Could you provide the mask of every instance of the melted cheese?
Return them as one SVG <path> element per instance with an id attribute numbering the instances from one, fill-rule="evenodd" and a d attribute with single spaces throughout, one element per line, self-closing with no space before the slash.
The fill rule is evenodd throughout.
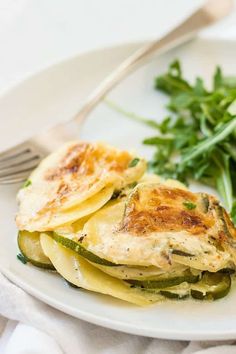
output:
<path id="1" fill-rule="evenodd" d="M 94 267 L 82 257 L 81 257 L 73 251 L 66 248 L 56 242 L 51 238 L 45 234 L 41 234 L 41 245 L 44 252 L 51 261 L 59 274 L 64 278 L 73 284 L 84 289 L 112 296 L 129 302 L 138 305 L 144 306 L 163 299 L 160 295 L 141 291 L 141 290 L 133 288 L 128 284 L 119 279 L 114 278 Z"/>
<path id="2" fill-rule="evenodd" d="M 81 204 L 88 200 L 94 205 L 92 198 L 109 186 L 115 190 L 123 188 L 127 185 L 141 178 L 146 168 L 146 164 L 143 159 L 139 159 L 137 164 L 133 167 L 128 167 L 134 156 L 126 151 L 121 151 L 101 143 L 73 142 L 67 144 L 56 152 L 48 156 L 38 167 L 32 174 L 30 178 L 31 184 L 26 188 L 21 189 L 18 195 L 19 207 L 19 211 L 16 218 L 16 222 L 19 229 L 25 229 L 31 231 L 48 230 L 66 223 L 76 221 L 74 210 Z M 97 210 L 104 204 L 98 203 Z M 96 209 L 93 206 L 93 213 Z"/>
<path id="3" fill-rule="evenodd" d="M 117 264 L 148 266 L 154 266 L 168 270 L 174 262 L 183 264 L 201 270 L 217 271 L 228 266 L 233 261 L 230 253 L 226 251 L 227 242 L 223 240 L 218 218 L 214 207 L 215 199 L 210 200 L 211 205 L 208 211 L 204 210 L 200 194 L 194 194 L 188 191 L 162 186 L 164 185 L 139 184 L 126 203 L 122 201 L 118 204 L 104 208 L 98 212 L 85 224 L 83 232 L 86 236 L 83 241 L 84 246 L 94 253 Z M 182 204 L 185 200 L 197 204 L 195 209 L 189 210 Z M 178 255 L 171 252 L 176 250 L 190 255 Z"/>
<path id="4" fill-rule="evenodd" d="M 48 213 L 43 214 L 41 218 L 33 220 L 31 223 L 27 224 L 27 219 L 28 215 L 26 215 L 26 222 L 24 226 L 24 219 L 22 214 L 23 229 L 31 232 L 36 230 L 39 231 L 50 231 L 54 230 L 59 229 L 66 226 L 70 228 L 70 225 L 76 221 L 79 225 L 79 220 L 84 217 L 93 213 L 99 209 L 110 200 L 114 190 L 113 187 L 107 187 L 98 193 L 93 197 L 81 203 L 76 207 L 67 210 L 63 212 L 58 211 L 52 214 Z"/>

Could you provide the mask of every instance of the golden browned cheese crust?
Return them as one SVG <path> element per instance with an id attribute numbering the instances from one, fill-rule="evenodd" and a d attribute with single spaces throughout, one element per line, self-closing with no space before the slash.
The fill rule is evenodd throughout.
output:
<path id="1" fill-rule="evenodd" d="M 77 208 L 82 203 L 91 199 L 103 191 L 109 199 L 104 198 L 104 204 L 110 199 L 107 190 L 113 188 L 112 194 L 115 190 L 119 190 L 140 179 L 146 170 L 146 160 L 137 158 L 137 164 L 130 166 L 130 163 L 136 156 L 103 143 L 90 143 L 82 141 L 77 141 L 68 143 L 42 161 L 35 171 L 30 175 L 31 184 L 26 188 L 21 189 L 18 194 L 19 207 L 19 211 L 16 218 L 16 222 L 19 229 L 25 229 L 29 231 L 40 230 L 48 230 L 62 222 L 72 222 L 71 216 L 69 213 L 73 208 Z M 95 206 L 93 206 L 92 212 L 94 212 Z M 73 213 L 73 221 L 75 217 L 75 213 Z M 65 220 L 65 213 L 67 213 L 67 216 Z M 62 216 L 58 213 L 64 213 Z"/>
<path id="2" fill-rule="evenodd" d="M 54 200 L 50 200 L 42 211 L 43 213 L 47 207 L 52 207 L 56 202 L 58 205 L 58 199 L 62 203 L 74 192 L 82 194 L 89 189 L 100 183 L 102 177 L 114 172 L 121 174 L 128 168 L 128 165 L 132 158 L 130 154 L 126 151 L 121 151 L 114 149 L 110 149 L 104 148 L 104 145 L 100 144 L 93 144 L 85 142 L 78 142 L 71 146 L 70 147 L 61 158 L 56 166 L 45 171 L 43 178 L 46 181 L 59 181 L 57 192 Z M 85 179 L 90 182 L 87 184 Z"/>
<path id="3" fill-rule="evenodd" d="M 177 263 L 201 270 L 217 271 L 222 268 L 235 267 L 236 263 L 235 246 L 235 228 L 227 213 L 215 197 L 204 193 L 195 193 L 179 188 L 173 188 L 168 185 L 157 183 L 142 183 L 137 185 L 127 199 L 119 204 L 105 208 L 99 212 L 86 223 L 84 230 L 86 236 L 84 241 L 88 249 L 102 257 L 119 264 L 126 264 L 147 266 L 152 265 L 166 269 Z"/>
<path id="4" fill-rule="evenodd" d="M 213 197 L 208 197 L 202 193 L 194 194 L 187 190 L 162 186 L 154 187 L 148 185 L 136 189 L 129 199 L 126 209 L 123 225 L 123 230 L 138 235 L 144 235 L 153 232 L 171 232 L 186 231 L 193 234 L 199 234 L 203 233 L 213 226 L 214 222 L 212 212 L 208 209 L 206 212 L 206 198 L 212 202 Z"/>
<path id="5" fill-rule="evenodd" d="M 106 170 L 113 171 L 121 173 L 127 168 L 131 158 L 130 154 L 126 151 L 121 151 L 113 149 L 105 149 L 103 144 L 93 144 L 85 142 L 78 142 L 69 147 L 69 148 L 61 158 L 59 161 L 57 166 L 45 172 L 45 180 L 51 180 L 60 179 L 64 176 L 70 174 L 73 179 L 77 179 L 81 176 L 89 175 L 93 175 L 95 171 L 96 163 L 102 164 Z M 99 176 L 96 177 L 98 180 Z"/>

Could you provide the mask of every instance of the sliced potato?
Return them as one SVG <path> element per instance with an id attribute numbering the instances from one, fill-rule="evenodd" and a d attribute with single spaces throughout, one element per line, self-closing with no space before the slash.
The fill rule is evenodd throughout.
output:
<path id="1" fill-rule="evenodd" d="M 31 231 L 49 231 L 60 228 L 65 225 L 69 225 L 88 215 L 93 213 L 100 208 L 109 201 L 113 193 L 114 189 L 113 187 L 106 187 L 101 191 L 91 198 L 81 203 L 75 208 L 69 209 L 65 211 L 60 212 L 56 212 L 51 215 L 49 214 L 44 214 L 41 218 L 32 220 L 31 223 L 26 225 L 26 230 Z"/>
<path id="2" fill-rule="evenodd" d="M 94 267 L 88 262 L 80 256 L 71 250 L 66 248 L 59 244 L 46 234 L 41 234 L 41 244 L 44 252 L 49 258 L 58 272 L 64 278 L 71 283 L 79 287 L 92 291 L 112 296 L 129 302 L 138 305 L 144 306 L 160 300 L 163 298 L 158 294 L 152 294 L 132 287 L 123 281 L 112 277 L 106 274 Z"/>
<path id="3" fill-rule="evenodd" d="M 30 177 L 30 183 L 19 191 L 18 195 L 19 207 L 19 211 L 16 218 L 16 222 L 19 229 L 26 229 L 30 231 L 43 230 L 55 215 L 61 216 L 64 212 L 68 213 L 78 207 L 83 203 L 96 195 L 109 186 L 113 186 L 113 190 L 119 190 L 136 181 L 141 178 L 146 169 L 146 163 L 144 159 L 138 158 L 127 151 L 123 151 L 102 143 L 91 143 L 80 141 L 75 141 L 66 144 L 43 160 Z M 130 163 L 135 160 L 135 164 Z"/>
<path id="4" fill-rule="evenodd" d="M 92 253 L 82 246 L 81 240 L 80 242 L 74 241 L 74 240 L 64 236 L 64 235 L 57 234 L 56 232 L 52 232 L 47 234 L 53 238 L 56 242 L 69 249 L 70 249 L 92 263 L 96 263 L 107 266 L 117 266 L 117 265 L 105 259 L 103 259 Z"/>
<path id="5" fill-rule="evenodd" d="M 147 173 L 145 173 L 141 179 L 140 179 L 138 183 L 163 183 L 163 178 L 155 174 Z"/>
<path id="6" fill-rule="evenodd" d="M 229 267 L 232 262 L 232 256 L 217 244 L 221 242 L 226 243 L 224 238 L 220 238 L 217 229 L 219 219 L 215 213 L 216 203 L 214 197 L 211 197 L 212 209 L 205 210 L 205 194 L 192 192 L 178 188 L 172 188 L 163 184 L 149 183 L 141 183 L 136 186 L 126 199 L 114 205 L 103 208 L 95 213 L 84 226 L 83 232 L 86 236 L 83 241 L 83 246 L 91 252 L 116 264 L 135 266 L 155 266 L 168 271 L 171 267 L 172 261 L 192 268 L 214 272 L 220 269 Z M 189 203 L 194 209 L 188 209 Z M 215 242 L 211 241 L 215 236 Z"/>
<path id="7" fill-rule="evenodd" d="M 173 188 L 178 188 L 187 190 L 187 188 L 184 184 L 177 180 L 171 179 L 164 179 L 164 178 L 160 176 L 155 174 L 147 173 L 148 174 L 144 174 L 144 176 L 140 179 L 138 183 L 159 183 L 164 185 L 169 186 Z"/>
<path id="8" fill-rule="evenodd" d="M 130 266 L 118 266 L 114 267 L 106 266 L 99 264 L 92 263 L 93 265 L 101 270 L 106 273 L 117 278 L 126 280 L 130 279 L 135 280 L 155 280 L 157 277 L 166 273 L 166 271 L 162 269 L 158 268 L 154 266 L 145 267 L 139 266 L 140 267 Z M 172 265 L 173 271 L 183 271 L 187 269 L 187 267 L 177 264 L 176 265 Z"/>

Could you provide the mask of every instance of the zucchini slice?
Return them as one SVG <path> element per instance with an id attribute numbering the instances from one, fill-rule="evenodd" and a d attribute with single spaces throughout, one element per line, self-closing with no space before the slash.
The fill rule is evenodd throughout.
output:
<path id="1" fill-rule="evenodd" d="M 214 300 L 225 297 L 229 292 L 231 287 L 231 278 L 229 274 L 225 273 L 218 272 L 216 273 L 205 272 L 202 277 L 202 278 L 198 283 L 191 286 L 191 295 L 193 298 L 202 300 L 205 299 L 210 300 Z"/>
<path id="2" fill-rule="evenodd" d="M 182 272 L 176 272 L 168 273 L 158 276 L 157 276 L 155 280 L 128 280 L 129 283 L 142 288 L 149 289 L 161 289 L 178 285 L 184 282 L 190 283 L 194 283 L 198 282 L 200 274 L 193 274 L 190 269 L 188 269 Z"/>
<path id="3" fill-rule="evenodd" d="M 160 294 L 165 297 L 169 299 L 182 300 L 183 300 L 189 297 L 189 292 L 183 293 L 181 290 L 179 293 L 178 289 L 174 290 L 164 290 L 160 291 Z"/>
<path id="4" fill-rule="evenodd" d="M 172 299 L 181 300 L 188 298 L 190 296 L 191 284 L 187 283 L 188 282 L 184 282 L 180 284 L 175 286 L 164 288 L 163 290 L 161 289 L 143 289 L 143 291 L 159 294 L 166 298 Z"/>
<path id="5" fill-rule="evenodd" d="M 54 269 L 54 267 L 51 262 L 49 258 L 45 255 L 42 249 L 40 242 L 40 233 L 36 232 L 30 232 L 23 230 L 25 231 L 19 231 L 18 236 L 18 246 L 22 254 L 26 259 L 29 262 L 35 266 L 46 269 Z"/>
<path id="6" fill-rule="evenodd" d="M 117 266 L 117 264 L 111 262 L 105 259 L 99 257 L 85 248 L 78 242 L 74 241 L 55 232 L 51 233 L 47 233 L 49 237 L 50 236 L 58 243 L 59 243 L 65 247 L 70 249 L 72 250 L 89 261 L 103 265 L 108 266 Z"/>
<path id="7" fill-rule="evenodd" d="M 167 298 L 180 300 L 189 297 L 190 295 L 194 298 L 200 300 L 215 300 L 223 297 L 227 295 L 230 289 L 231 285 L 231 278 L 229 274 L 217 272 L 217 273 L 204 272 L 203 276 L 202 276 L 201 280 L 196 283 L 192 284 L 188 282 L 184 282 L 178 285 L 162 289 L 161 290 L 156 288 L 151 289 L 147 288 L 144 290 L 151 292 L 155 292 Z"/>
<path id="8" fill-rule="evenodd" d="M 40 239 L 43 250 L 53 263 L 57 271 L 64 279 L 77 286 L 87 290 L 93 291 L 98 293 L 105 294 L 124 300 L 137 305 L 143 306 L 162 300 L 163 298 L 160 294 L 147 292 L 140 289 L 134 288 L 127 283 L 119 279 L 114 278 L 97 269 L 77 253 L 68 248 L 64 247 L 46 234 L 42 232 Z"/>
<path id="9" fill-rule="evenodd" d="M 171 287 L 172 288 L 167 288 L 163 290 L 160 291 L 160 294 L 165 297 L 171 299 L 182 300 L 188 298 L 190 295 L 190 285 L 187 283 L 185 282 L 181 284 L 180 285 Z"/>

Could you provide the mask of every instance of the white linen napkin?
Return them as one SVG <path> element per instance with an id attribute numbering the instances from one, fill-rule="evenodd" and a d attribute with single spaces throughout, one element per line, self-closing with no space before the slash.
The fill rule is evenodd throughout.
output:
<path id="1" fill-rule="evenodd" d="M 74 318 L 59 311 L 54 309 L 29 295 L 8 280 L 0 273 L 0 332 L 1 336 L 0 343 L 0 353 L 5 354 L 120 354 L 194 354 L 236 354 L 236 346 L 233 341 L 221 342 L 193 342 L 171 341 L 141 337 L 127 334 L 103 328 Z"/>

